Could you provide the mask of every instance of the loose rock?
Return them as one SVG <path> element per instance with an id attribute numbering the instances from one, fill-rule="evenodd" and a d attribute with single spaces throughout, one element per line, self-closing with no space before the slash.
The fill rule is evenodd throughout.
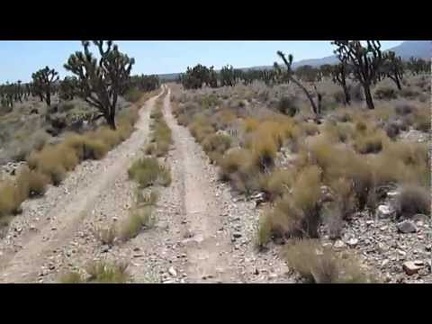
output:
<path id="1" fill-rule="evenodd" d="M 177 271 L 173 268 L 175 267 L 170 267 L 168 271 L 168 272 L 171 276 L 176 277 L 177 275 Z"/>
<path id="2" fill-rule="evenodd" d="M 408 262 L 403 263 L 403 270 L 404 270 L 406 274 L 410 276 L 415 274 L 418 273 L 419 270 L 422 269 L 423 265 L 417 265 L 416 262 L 410 261 L 406 261 Z"/>
<path id="3" fill-rule="evenodd" d="M 400 233 L 408 234 L 409 233 L 413 233 L 417 232 L 418 229 L 417 228 L 413 222 L 409 220 L 405 220 L 397 224 L 397 228 Z"/>

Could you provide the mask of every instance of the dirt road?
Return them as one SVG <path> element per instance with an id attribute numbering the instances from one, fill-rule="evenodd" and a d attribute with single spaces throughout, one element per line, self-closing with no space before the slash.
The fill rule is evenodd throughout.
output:
<path id="1" fill-rule="evenodd" d="M 149 135 L 149 114 L 157 97 L 149 100 L 141 111 L 136 130 L 129 139 L 109 153 L 106 159 L 82 163 L 66 180 L 61 186 L 51 188 L 43 198 L 24 204 L 24 213 L 15 219 L 7 235 L 0 242 L 0 282 L 55 282 L 62 271 L 83 267 L 88 261 L 101 259 L 126 261 L 129 265 L 128 270 L 134 282 L 290 282 L 285 273 L 287 269 L 283 261 L 278 258 L 276 250 L 266 253 L 258 253 L 254 246 L 255 231 L 259 213 L 252 202 L 234 201 L 228 186 L 217 181 L 217 172 L 187 129 L 177 124 L 171 112 L 170 99 L 170 89 L 164 99 L 163 111 L 166 122 L 172 131 L 173 144 L 166 161 L 171 167 L 172 183 L 168 188 L 159 188 L 160 196 L 156 209 L 157 223 L 155 228 L 143 232 L 131 240 L 108 249 L 97 241 L 93 234 L 95 226 L 107 226 L 127 215 L 127 211 L 132 202 L 134 184 L 127 179 L 127 167 L 140 155 Z"/>

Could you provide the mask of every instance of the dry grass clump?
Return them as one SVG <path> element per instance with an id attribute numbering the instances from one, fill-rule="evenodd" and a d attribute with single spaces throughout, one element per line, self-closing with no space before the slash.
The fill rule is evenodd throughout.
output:
<path id="1" fill-rule="evenodd" d="M 128 264 L 119 262 L 111 263 L 101 261 L 96 262 L 92 262 L 87 265 L 86 270 L 88 277 L 84 282 L 95 283 L 123 283 L 128 282 L 131 278 L 127 271 Z"/>
<path id="2" fill-rule="evenodd" d="M 249 194 L 260 188 L 261 177 L 262 175 L 254 164 L 252 158 L 252 152 L 249 150 L 241 148 L 234 148 L 228 150 L 224 156 L 219 161 L 219 173 L 221 181 L 229 181 L 235 190 L 241 193 Z"/>
<path id="3" fill-rule="evenodd" d="M 410 218 L 416 214 L 423 214 L 429 217 L 431 216 L 431 197 L 429 188 L 426 188 L 418 185 L 412 184 L 408 184 L 403 186 L 397 200 L 397 213 L 398 217 Z"/>
<path id="4" fill-rule="evenodd" d="M 155 225 L 156 221 L 156 216 L 151 206 L 147 206 L 139 208 L 135 208 L 131 210 L 127 218 L 119 225 L 118 234 L 119 240 L 126 241 L 135 237 L 140 233 L 142 229 L 147 229 L 151 228 Z"/>
<path id="5" fill-rule="evenodd" d="M 171 182 L 171 175 L 169 167 L 159 163 L 157 159 L 152 157 L 145 157 L 147 158 L 142 158 L 134 162 L 128 170 L 128 174 L 129 178 L 134 180 L 138 183 L 141 188 L 145 188 L 149 186 L 157 184 L 157 185 L 168 186 Z"/>
<path id="6" fill-rule="evenodd" d="M 293 242 L 286 247 L 284 251 L 284 256 L 288 266 L 298 273 L 303 280 L 308 283 L 368 283 L 376 281 L 373 277 L 365 272 L 357 261 L 351 256 L 338 254 L 334 252 L 329 248 L 322 247 L 319 241 L 313 240 L 299 240 Z"/>
<path id="7" fill-rule="evenodd" d="M 260 225 L 264 228 L 258 231 L 268 234 L 268 239 L 273 238 L 279 238 L 286 239 L 294 237 L 305 237 L 314 238 L 318 237 L 318 228 L 320 224 L 321 194 L 321 170 L 316 166 L 308 166 L 299 172 L 292 186 L 292 191 L 286 193 L 280 198 L 275 201 L 274 209 L 265 211 Z M 265 240 L 261 240 L 259 244 L 266 244 Z M 260 236 L 265 237 L 262 233 Z"/>

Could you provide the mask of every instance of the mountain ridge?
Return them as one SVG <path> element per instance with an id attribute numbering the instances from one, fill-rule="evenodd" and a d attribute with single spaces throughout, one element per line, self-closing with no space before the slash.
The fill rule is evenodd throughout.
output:
<path id="1" fill-rule="evenodd" d="M 383 52 L 393 51 L 404 60 L 407 60 L 411 57 L 426 59 L 431 59 L 432 55 L 432 41 L 404 41 L 399 45 L 386 50 Z M 298 61 L 293 63 L 293 68 L 295 69 L 301 66 L 308 65 L 315 67 L 326 64 L 335 64 L 339 61 L 335 55 L 331 55 L 326 57 L 311 59 L 307 59 Z M 176 73 L 158 74 L 158 77 L 162 80 L 175 80 L 182 72 L 178 72 Z M 246 71 L 246 70 L 267 69 L 271 69 L 273 68 L 272 64 L 267 66 L 262 66 L 244 67 L 239 69 Z"/>

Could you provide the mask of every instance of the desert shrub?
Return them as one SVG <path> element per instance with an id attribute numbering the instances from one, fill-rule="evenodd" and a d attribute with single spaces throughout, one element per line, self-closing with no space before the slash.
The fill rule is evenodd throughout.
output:
<path id="1" fill-rule="evenodd" d="M 41 151 L 37 152 L 36 151 L 32 152 L 27 160 L 28 165 L 30 169 L 34 169 L 50 177 L 50 181 L 55 185 L 59 185 L 66 175 L 66 172 L 74 169 L 77 164 L 78 164 L 79 160 L 75 151 L 70 149 L 66 146 L 61 144 L 50 146 L 45 146 Z"/>
<path id="2" fill-rule="evenodd" d="M 127 264 L 123 263 L 108 263 L 101 261 L 97 262 L 93 262 L 87 265 L 86 271 L 89 275 L 87 282 L 104 283 L 124 283 L 130 280 L 130 276 L 127 272 Z"/>
<path id="3" fill-rule="evenodd" d="M 131 239 L 135 237 L 140 233 L 143 228 L 150 228 L 154 226 L 156 219 L 154 214 L 151 208 L 147 207 L 132 209 L 128 216 L 120 225 L 118 234 L 120 239 L 124 241 Z"/>
<path id="4" fill-rule="evenodd" d="M 354 132 L 353 128 L 351 124 L 340 124 L 336 123 L 326 122 L 324 126 L 324 130 L 323 131 L 324 135 L 328 138 L 330 142 L 336 142 L 334 143 L 340 142 L 344 143 L 348 141 L 353 136 Z"/>
<path id="5" fill-rule="evenodd" d="M 107 127 L 100 127 L 92 134 L 91 138 L 100 141 L 108 147 L 108 149 L 111 149 L 119 144 L 122 140 L 119 130 L 115 131 Z"/>
<path id="6" fill-rule="evenodd" d="M 375 91 L 375 97 L 378 99 L 387 100 L 396 99 L 397 97 L 397 91 L 395 88 L 388 86 L 380 85 Z"/>
<path id="7" fill-rule="evenodd" d="M 135 88 L 130 88 L 124 95 L 125 100 L 131 102 L 136 102 L 142 97 L 142 93 L 139 89 Z"/>
<path id="8" fill-rule="evenodd" d="M 253 163 L 262 170 L 266 170 L 274 165 L 274 160 L 276 156 L 278 148 L 276 143 L 274 139 L 270 135 L 266 135 L 262 134 L 262 136 L 256 136 L 253 141 L 251 147 Z"/>
<path id="9" fill-rule="evenodd" d="M 95 236 L 102 244 L 112 246 L 117 236 L 117 229 L 115 226 L 111 225 L 112 226 L 104 227 L 98 227 L 94 229 L 94 234 Z"/>
<path id="10" fill-rule="evenodd" d="M 430 109 L 425 107 L 424 109 L 419 109 L 413 113 L 412 117 L 413 121 L 413 126 L 416 130 L 424 132 L 430 132 L 431 128 L 431 120 Z"/>
<path id="11" fill-rule="evenodd" d="M 251 153 L 249 150 L 240 148 L 235 148 L 227 151 L 220 163 L 220 175 L 222 180 L 229 180 L 229 175 L 237 171 L 241 168 L 250 164 L 251 159 L 252 161 Z"/>
<path id="12" fill-rule="evenodd" d="M 74 271 L 70 271 L 62 275 L 59 280 L 60 283 L 69 284 L 81 283 L 85 282 L 85 281 L 80 273 Z"/>
<path id="13" fill-rule="evenodd" d="M 156 203 L 159 197 L 158 192 L 153 190 L 149 192 L 145 193 L 142 192 L 142 190 L 138 189 L 136 193 L 136 203 L 137 207 L 154 206 Z"/>
<path id="14" fill-rule="evenodd" d="M 221 180 L 230 182 L 234 190 L 235 190 L 241 193 L 249 194 L 256 190 L 260 189 L 261 185 L 261 174 L 253 162 L 251 150 L 236 148 L 228 150 L 224 156 L 220 159 L 219 167 L 220 165 L 219 174 Z"/>
<path id="15" fill-rule="evenodd" d="M 308 166 L 300 171 L 292 187 L 292 192 L 284 194 L 281 198 L 277 199 L 273 210 L 269 211 L 266 216 L 270 225 L 272 236 L 285 238 L 294 237 L 318 237 L 318 229 L 320 222 L 320 195 L 321 197 L 320 180 L 321 175 L 319 168 L 315 166 Z"/>
<path id="16" fill-rule="evenodd" d="M 419 97 L 421 94 L 421 92 L 416 88 L 405 87 L 400 91 L 400 95 L 405 98 L 412 99 Z"/>
<path id="17" fill-rule="evenodd" d="M 405 101 L 400 101 L 402 102 L 398 102 L 395 106 L 395 113 L 402 116 L 411 114 L 412 112 L 416 110 L 416 108 L 412 103 Z"/>
<path id="18" fill-rule="evenodd" d="M 362 154 L 377 153 L 381 151 L 383 147 L 383 142 L 385 141 L 385 137 L 380 133 L 376 132 L 369 134 L 365 135 L 361 135 L 356 137 L 353 145 L 355 150 L 359 153 Z"/>
<path id="19" fill-rule="evenodd" d="M 307 123 L 303 123 L 301 127 L 302 127 L 303 132 L 308 136 L 313 136 L 320 133 L 319 128 L 317 124 L 313 123 L 305 122 Z"/>
<path id="20" fill-rule="evenodd" d="M 31 197 L 42 196 L 46 192 L 47 186 L 50 180 L 46 175 L 34 170 L 30 170 L 27 168 L 23 168 L 19 173 L 16 179 L 17 185 L 23 188 L 25 197 Z"/>
<path id="21" fill-rule="evenodd" d="M 11 181 L 0 181 L 0 218 L 10 215 L 17 214 L 20 210 L 21 203 L 27 198 L 23 192 L 19 190 L 18 186 Z"/>
<path id="22" fill-rule="evenodd" d="M 271 173 L 264 178 L 263 190 L 269 194 L 271 201 L 281 196 L 288 191 L 290 187 L 293 183 L 295 178 L 295 173 L 293 170 L 283 169 L 274 169 Z"/>
<path id="23" fill-rule="evenodd" d="M 334 207 L 340 215 L 342 219 L 346 219 L 355 209 L 354 185 L 352 181 L 345 178 L 338 178 L 330 180 L 329 186 L 333 194 L 333 201 Z"/>
<path id="24" fill-rule="evenodd" d="M 209 121 L 198 120 L 194 120 L 189 126 L 190 133 L 191 133 L 193 137 L 197 140 L 198 143 L 202 143 L 205 138 L 211 134 L 215 133 L 214 129 L 209 122 Z"/>
<path id="25" fill-rule="evenodd" d="M 404 217 L 408 218 L 413 216 L 416 214 L 423 214 L 430 217 L 431 213 L 431 199 L 430 190 L 424 187 L 412 184 L 408 184 L 403 186 L 397 200 L 397 213 L 398 217 Z"/>
<path id="26" fill-rule="evenodd" d="M 243 119 L 244 131 L 247 133 L 253 132 L 258 129 L 259 125 L 259 121 L 256 119 L 250 117 Z"/>
<path id="27" fill-rule="evenodd" d="M 171 177 L 169 168 L 159 163 L 156 158 L 141 158 L 133 163 L 131 167 L 128 170 L 128 174 L 129 178 L 135 180 L 142 189 L 155 184 L 159 184 L 163 186 L 168 186 L 171 182 Z"/>
<path id="28" fill-rule="evenodd" d="M 313 283 L 368 283 L 374 279 L 367 274 L 362 272 L 360 266 L 352 257 L 345 259 L 328 248 L 323 248 L 320 243 L 314 240 L 299 240 L 290 244 L 285 248 L 284 255 L 286 261 L 289 267 L 294 269 L 306 282 Z"/>
<path id="29" fill-rule="evenodd" d="M 285 97 L 280 98 L 278 103 L 277 106 L 278 111 L 291 117 L 295 116 L 299 111 L 300 110 L 296 101 L 296 98 L 284 96 Z"/>
<path id="30" fill-rule="evenodd" d="M 206 153 L 215 152 L 222 154 L 227 150 L 230 148 L 231 144 L 232 141 L 230 136 L 229 135 L 221 134 L 215 133 L 217 134 L 212 134 L 205 138 L 202 144 L 203 148 Z"/>
<path id="31" fill-rule="evenodd" d="M 393 120 L 385 124 L 384 130 L 385 130 L 387 136 L 392 139 L 396 139 L 398 135 L 399 135 L 401 130 L 400 125 L 401 124 L 396 121 Z"/>

